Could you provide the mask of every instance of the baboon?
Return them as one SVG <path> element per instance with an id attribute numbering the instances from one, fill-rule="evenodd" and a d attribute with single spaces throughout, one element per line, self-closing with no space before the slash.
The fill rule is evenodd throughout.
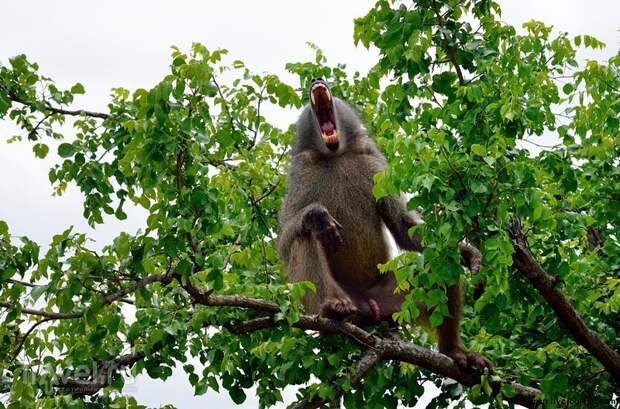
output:
<path id="1" fill-rule="evenodd" d="M 396 282 L 393 272 L 382 274 L 376 266 L 389 260 L 389 245 L 382 228 L 384 223 L 400 248 L 413 251 L 422 251 L 419 237 L 409 237 L 408 228 L 423 222 L 419 211 L 407 212 L 404 197 L 385 197 L 377 201 L 372 194 L 373 176 L 385 168 L 386 160 L 370 138 L 363 124 L 353 109 L 333 95 L 324 80 L 313 80 L 309 92 L 310 102 L 303 110 L 298 120 L 294 145 L 291 152 L 287 194 L 280 215 L 279 253 L 286 267 L 289 281 L 293 282 L 309 280 L 316 285 L 316 292 L 308 292 L 303 301 L 305 311 L 336 319 L 350 319 L 358 323 L 374 323 L 391 319 L 392 314 L 400 309 L 404 294 L 395 294 Z M 447 289 L 449 315 L 438 328 L 438 350 L 452 357 L 460 366 L 475 365 L 479 370 L 492 365 L 483 355 L 465 350 L 459 335 L 459 324 L 463 303 L 463 290 L 460 282 Z M 471 245 L 461 244 L 461 255 L 473 269 L 480 265 L 480 252 Z M 426 309 L 422 306 L 422 319 L 428 319 Z"/>

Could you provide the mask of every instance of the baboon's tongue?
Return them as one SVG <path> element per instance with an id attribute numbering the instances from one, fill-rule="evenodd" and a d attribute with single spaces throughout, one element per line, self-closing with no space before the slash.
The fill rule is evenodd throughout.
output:
<path id="1" fill-rule="evenodd" d="M 327 121 L 321 125 L 322 132 L 326 135 L 328 135 L 328 136 L 333 134 L 335 128 L 334 124 L 330 121 Z"/>

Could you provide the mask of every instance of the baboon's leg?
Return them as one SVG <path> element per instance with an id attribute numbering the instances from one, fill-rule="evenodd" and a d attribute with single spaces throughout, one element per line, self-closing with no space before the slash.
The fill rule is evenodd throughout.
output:
<path id="1" fill-rule="evenodd" d="M 437 330 L 438 336 L 438 347 L 439 351 L 453 358 L 460 366 L 465 367 L 473 365 L 480 370 L 487 368 L 492 368 L 491 362 L 481 354 L 469 351 L 463 346 L 460 336 L 460 324 L 463 307 L 464 298 L 462 280 L 459 280 L 459 282 L 449 287 L 446 292 L 448 303 L 449 317 L 444 317 L 444 320 Z"/>
<path id="2" fill-rule="evenodd" d="M 316 287 L 316 292 L 308 292 L 304 297 L 304 305 L 309 313 L 318 313 L 322 316 L 330 318 L 343 319 L 355 314 L 358 310 L 349 296 L 335 279 L 332 273 L 323 244 L 314 235 L 299 237 L 293 241 L 291 248 L 288 269 L 291 282 L 308 280 L 314 283 Z"/>

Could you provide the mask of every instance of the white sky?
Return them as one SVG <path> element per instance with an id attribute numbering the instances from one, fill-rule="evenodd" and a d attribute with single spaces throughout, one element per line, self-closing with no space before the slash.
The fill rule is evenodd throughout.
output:
<path id="1" fill-rule="evenodd" d="M 274 73 L 289 81 L 294 79 L 283 70 L 286 63 L 305 60 L 314 56 L 305 43 L 311 40 L 323 49 L 330 63 L 345 62 L 350 70 L 367 71 L 376 61 L 376 53 L 352 45 L 353 19 L 365 14 L 373 2 L 368 0 L 312 1 L 265 0 L 261 1 L 218 0 L 136 1 L 34 0 L 0 1 L 0 61 L 6 64 L 11 56 L 22 53 L 39 63 L 41 73 L 55 79 L 60 87 L 68 87 L 79 81 L 85 86 L 87 94 L 77 99 L 76 107 L 105 111 L 110 89 L 119 85 L 132 90 L 140 87 L 149 88 L 167 74 L 171 44 L 187 50 L 192 42 L 200 42 L 211 48 L 228 48 L 231 58 L 243 60 L 253 71 Z M 129 212 L 129 218 L 123 222 L 108 219 L 93 232 L 82 218 L 81 196 L 76 189 L 70 189 L 63 197 L 52 197 L 46 171 L 56 160 L 55 149 L 51 149 L 49 158 L 43 161 L 34 159 L 29 143 L 6 145 L 5 141 L 16 129 L 7 121 L 0 121 L 0 193 L 0 219 L 8 222 L 13 234 L 26 235 L 44 245 L 53 235 L 71 225 L 95 238 L 97 246 L 103 246 L 121 231 L 133 233 L 143 225 L 143 212 L 137 209 Z M 516 26 L 532 18 L 554 25 L 557 30 L 577 34 L 590 34 L 607 43 L 608 48 L 601 52 L 581 53 L 582 58 L 607 58 L 617 52 L 620 41 L 620 2 L 616 0 L 499 0 L 503 10 L 503 20 Z M 142 378 L 127 389 L 143 404 L 152 406 L 173 402 L 178 408 L 234 407 L 226 393 L 218 395 L 212 392 L 196 398 L 182 372 L 164 383 Z M 284 127 L 295 120 L 291 113 L 272 111 L 273 119 Z M 253 408 L 258 406 L 257 400 L 250 395 L 242 407 Z"/>

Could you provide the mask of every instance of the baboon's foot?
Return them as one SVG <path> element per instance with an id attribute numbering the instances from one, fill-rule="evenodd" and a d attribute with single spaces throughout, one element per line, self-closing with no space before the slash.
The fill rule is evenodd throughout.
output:
<path id="1" fill-rule="evenodd" d="M 464 368 L 473 367 L 482 372 L 486 369 L 492 370 L 493 368 L 491 361 L 481 354 L 476 352 L 469 351 L 465 349 L 460 347 L 456 347 L 450 351 L 441 352 L 452 358 L 460 367 Z"/>
<path id="2" fill-rule="evenodd" d="M 342 320 L 349 318 L 357 314 L 358 309 L 357 308 L 350 298 L 345 295 L 341 295 L 339 296 L 333 296 L 326 299 L 321 306 L 320 316 L 323 317 Z"/>

